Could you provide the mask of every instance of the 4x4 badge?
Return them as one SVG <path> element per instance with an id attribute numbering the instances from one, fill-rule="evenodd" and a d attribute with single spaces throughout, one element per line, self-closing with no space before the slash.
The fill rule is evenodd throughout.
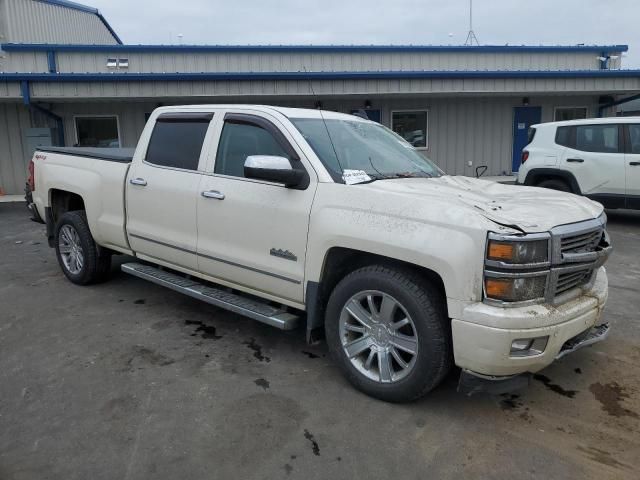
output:
<path id="1" fill-rule="evenodd" d="M 297 256 L 293 253 L 287 250 L 278 249 L 274 248 L 270 248 L 270 255 L 293 261 L 297 261 Z"/>

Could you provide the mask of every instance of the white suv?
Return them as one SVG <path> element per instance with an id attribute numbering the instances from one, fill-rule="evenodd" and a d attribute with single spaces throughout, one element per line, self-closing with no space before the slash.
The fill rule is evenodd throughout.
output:
<path id="1" fill-rule="evenodd" d="M 527 185 L 544 187 L 586 196 L 601 203 L 607 208 L 619 208 L 640 209 L 640 117 L 614 117 L 606 118 L 577 120 L 533 125 L 529 132 L 529 143 L 522 152 L 522 158 L 517 183 Z"/>

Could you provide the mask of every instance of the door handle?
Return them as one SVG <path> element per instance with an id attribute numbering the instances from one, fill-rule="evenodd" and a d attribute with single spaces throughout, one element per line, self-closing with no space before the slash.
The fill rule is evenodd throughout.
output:
<path id="1" fill-rule="evenodd" d="M 633 161 L 629 163 L 629 165 L 634 166 L 639 166 L 640 164 L 640 162 L 638 161 Z"/>
<path id="2" fill-rule="evenodd" d="M 140 186 L 146 186 L 147 184 L 146 180 L 143 179 L 138 177 L 139 178 L 136 178 L 130 179 L 130 184 Z"/>
<path id="3" fill-rule="evenodd" d="M 569 158 L 565 161 L 569 162 L 582 163 L 585 161 L 583 159 L 579 158 Z"/>
<path id="4" fill-rule="evenodd" d="M 220 200 L 224 200 L 226 196 L 222 193 L 218 191 L 212 190 L 208 190 L 210 191 L 202 191 L 201 195 L 206 198 L 210 198 Z"/>

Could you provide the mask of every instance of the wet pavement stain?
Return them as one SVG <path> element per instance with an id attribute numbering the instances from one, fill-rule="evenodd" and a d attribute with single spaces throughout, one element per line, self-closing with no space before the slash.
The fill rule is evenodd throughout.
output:
<path id="1" fill-rule="evenodd" d="M 579 368 L 575 368 L 574 371 L 577 374 L 582 374 L 582 370 Z"/>
<path id="2" fill-rule="evenodd" d="M 284 467 L 286 475 L 290 475 L 293 470 L 293 467 L 289 464 L 285 464 Z"/>
<path id="3" fill-rule="evenodd" d="M 313 434 L 312 434 L 306 429 L 305 428 L 304 433 L 305 438 L 311 442 L 313 454 L 320 457 L 320 453 L 319 446 Z"/>
<path id="4" fill-rule="evenodd" d="M 620 417 L 627 416 L 633 418 L 639 418 L 638 414 L 622 406 L 621 403 L 624 399 L 630 398 L 624 387 L 615 382 L 611 382 L 604 385 L 598 382 L 591 385 L 589 389 L 601 404 L 602 409 L 610 415 L 616 417 Z"/>
<path id="5" fill-rule="evenodd" d="M 133 303 L 137 305 L 142 305 L 146 303 L 146 300 L 144 299 L 137 299 L 139 300 L 135 300 Z"/>
<path id="6" fill-rule="evenodd" d="M 259 379 L 254 380 L 254 382 L 257 386 L 262 387 L 265 391 L 270 388 L 270 383 L 265 379 L 261 378 L 257 378 Z"/>
<path id="7" fill-rule="evenodd" d="M 523 405 L 522 403 L 518 401 L 521 395 L 513 394 L 503 394 L 500 396 L 504 398 L 500 401 L 500 405 L 503 410 L 512 410 L 517 409 Z"/>
<path id="8" fill-rule="evenodd" d="M 270 357 L 266 356 L 262 354 L 262 347 L 258 344 L 256 342 L 254 338 L 250 338 L 250 340 L 242 343 L 249 347 L 254 352 L 253 356 L 260 361 L 267 362 L 267 363 L 271 361 Z"/>
<path id="9" fill-rule="evenodd" d="M 197 336 L 199 333 L 202 339 L 209 339 L 218 340 L 224 337 L 221 335 L 217 335 L 217 331 L 215 326 L 209 325 L 204 324 L 203 322 L 191 320 L 185 320 L 185 325 L 196 325 L 198 326 L 195 330 L 190 336 Z"/>
<path id="10" fill-rule="evenodd" d="M 533 377 L 536 380 L 541 382 L 550 390 L 563 396 L 570 398 L 574 398 L 577 392 L 576 390 L 567 390 L 560 386 L 551 382 L 549 378 L 543 375 L 539 374 L 534 374 Z"/>

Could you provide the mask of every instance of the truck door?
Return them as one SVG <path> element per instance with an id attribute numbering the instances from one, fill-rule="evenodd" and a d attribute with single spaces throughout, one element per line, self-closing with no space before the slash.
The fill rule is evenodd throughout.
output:
<path id="1" fill-rule="evenodd" d="M 217 146 L 211 150 L 211 156 L 216 152 L 212 175 L 203 176 L 198 197 L 198 261 L 200 271 L 214 280 L 299 303 L 303 301 L 304 272 L 309 216 L 317 182 L 313 170 L 277 118 L 262 113 L 227 112 L 216 128 L 219 132 Z M 244 178 L 244 162 L 249 155 L 275 155 L 290 158 L 292 151 L 300 157 L 311 178 L 310 185 L 304 190 L 289 189 L 279 184 Z"/>
<path id="2" fill-rule="evenodd" d="M 622 138 L 622 128 L 617 124 L 608 124 L 581 124 L 573 127 L 571 145 L 564 150 L 560 164 L 561 168 L 570 171 L 575 177 L 580 187 L 582 194 L 613 208 L 623 208 L 625 191 L 625 158 Z"/>
<path id="3" fill-rule="evenodd" d="M 147 149 L 142 158 L 135 158 L 128 175 L 126 189 L 127 221 L 127 234 L 132 249 L 141 257 L 157 263 L 197 270 L 196 246 L 197 242 L 197 205 L 198 189 L 202 174 L 200 167 L 205 136 L 212 118 L 213 113 L 184 113 L 172 112 L 159 114 L 149 139 Z M 144 135 L 140 141 L 145 142 Z"/>
<path id="4" fill-rule="evenodd" d="M 626 207 L 633 209 L 640 209 L 640 123 L 636 124 L 627 124 L 627 146 L 625 158 L 626 178 L 626 190 L 627 200 Z"/>

